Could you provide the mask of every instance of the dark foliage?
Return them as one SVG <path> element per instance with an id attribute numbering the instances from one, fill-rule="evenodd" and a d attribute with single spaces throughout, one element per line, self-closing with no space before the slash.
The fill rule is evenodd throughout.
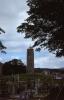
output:
<path id="1" fill-rule="evenodd" d="M 29 7 L 29 11 L 27 12 L 29 16 L 24 23 L 23 23 L 19 26 L 17 27 L 17 31 L 20 32 L 25 32 L 25 38 L 33 38 L 31 39 L 36 41 L 35 42 L 33 46 L 33 47 L 37 46 L 36 47 L 38 51 L 42 48 L 43 48 L 43 47 L 48 49 L 50 53 L 51 52 L 55 53 L 57 57 L 59 57 L 64 56 L 64 1 L 62 0 L 27 0 L 27 4 Z"/>
<path id="2" fill-rule="evenodd" d="M 0 39 L 0 49 L 1 53 L 7 53 L 3 50 L 5 49 L 6 49 L 6 48 L 1 41 Z M 5 33 L 5 32 L 1 27 L 0 30 L 0 34 Z"/>
<path id="3" fill-rule="evenodd" d="M 26 67 L 22 62 L 21 60 L 13 59 L 12 61 L 6 62 L 3 66 L 3 70 L 2 68 L 3 72 L 3 75 L 11 75 L 12 73 L 15 74 L 19 74 L 17 73 L 21 74 L 19 73 L 25 73 L 26 71 Z"/>

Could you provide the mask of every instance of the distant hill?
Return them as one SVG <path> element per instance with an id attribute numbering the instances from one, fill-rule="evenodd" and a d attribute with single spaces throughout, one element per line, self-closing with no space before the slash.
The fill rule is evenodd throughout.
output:
<path id="1" fill-rule="evenodd" d="M 35 72 L 39 73 L 38 72 L 40 73 L 44 71 L 49 71 L 50 73 L 55 72 L 57 72 L 64 73 L 64 68 L 53 69 L 45 68 L 35 68 Z"/>

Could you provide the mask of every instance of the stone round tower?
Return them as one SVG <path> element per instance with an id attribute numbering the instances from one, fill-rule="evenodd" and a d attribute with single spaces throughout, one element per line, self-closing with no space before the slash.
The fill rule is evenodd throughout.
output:
<path id="1" fill-rule="evenodd" d="M 34 49 L 31 47 L 27 49 L 27 72 L 29 73 L 33 73 L 34 71 Z"/>

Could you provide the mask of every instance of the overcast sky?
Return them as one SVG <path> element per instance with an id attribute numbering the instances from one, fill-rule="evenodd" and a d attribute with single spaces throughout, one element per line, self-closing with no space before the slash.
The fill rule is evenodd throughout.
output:
<path id="1" fill-rule="evenodd" d="M 26 4 L 26 0 L 0 0 L 0 27 L 2 27 L 6 32 L 6 34 L 1 35 L 0 38 L 5 45 L 6 47 L 7 45 L 7 51 L 6 49 L 7 54 L 5 55 L 6 54 L 1 54 L 0 52 L 0 61 L 4 62 L 7 61 L 8 61 L 15 58 L 20 59 L 26 64 L 26 54 L 27 48 L 33 44 L 33 40 L 32 42 L 31 39 L 24 39 L 24 33 L 23 35 L 19 33 L 15 32 L 18 30 L 16 30 L 17 26 L 21 24 L 28 16 L 26 12 L 28 9 L 27 5 Z M 55 55 L 54 55 L 50 53 L 46 50 L 45 51 L 43 50 L 39 52 L 35 52 L 35 67 L 54 68 L 58 68 L 62 67 L 60 68 L 64 67 L 64 58 L 56 58 Z"/>

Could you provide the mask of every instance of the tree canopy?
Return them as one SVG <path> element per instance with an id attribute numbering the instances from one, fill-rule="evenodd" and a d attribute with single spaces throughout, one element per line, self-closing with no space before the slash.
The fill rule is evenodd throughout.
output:
<path id="1" fill-rule="evenodd" d="M 25 38 L 33 38 L 31 39 L 35 41 L 35 42 L 33 46 L 34 47 L 36 47 L 38 51 L 39 50 L 42 48 L 47 48 L 49 51 L 54 53 L 58 57 L 64 56 L 64 1 L 62 0 L 27 0 L 27 4 L 29 7 L 29 11 L 27 12 L 29 16 L 24 23 L 23 23 L 19 26 L 17 27 L 17 31 L 23 33 L 25 33 Z"/>
<path id="2" fill-rule="evenodd" d="M 1 53 L 7 53 L 3 50 L 5 49 L 6 49 L 6 48 L 1 41 L 0 39 L 0 49 Z M 5 32 L 1 27 L 0 30 L 0 34 L 5 33 Z"/>
<path id="3" fill-rule="evenodd" d="M 22 73 L 26 73 L 26 67 L 23 62 L 19 59 L 12 59 L 12 60 L 4 63 L 2 69 L 2 74 L 5 75 L 11 75 L 13 72 L 13 74 L 17 74 L 20 73 L 18 74 Z"/>

